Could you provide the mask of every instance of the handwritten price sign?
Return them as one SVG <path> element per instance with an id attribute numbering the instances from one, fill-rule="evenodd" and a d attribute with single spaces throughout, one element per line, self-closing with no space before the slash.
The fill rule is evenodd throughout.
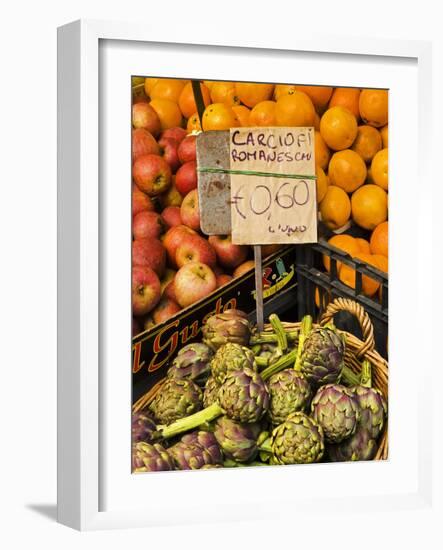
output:
<path id="1" fill-rule="evenodd" d="M 232 241 L 237 244 L 305 243 L 317 241 L 317 214 L 313 128 L 297 128 L 272 127 L 268 128 L 237 128 L 230 131 L 231 214 L 232 232 Z"/>

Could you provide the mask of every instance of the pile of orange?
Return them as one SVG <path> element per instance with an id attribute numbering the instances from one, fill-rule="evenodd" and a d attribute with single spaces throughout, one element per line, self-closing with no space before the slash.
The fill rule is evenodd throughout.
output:
<path id="1" fill-rule="evenodd" d="M 371 258 L 380 254 L 382 235 L 388 219 L 388 91 L 379 89 L 335 88 L 327 86 L 305 86 L 293 84 L 277 84 L 244 82 L 204 81 L 200 83 L 201 94 L 206 108 L 201 120 L 198 115 L 191 82 L 187 80 L 159 78 L 146 78 L 144 87 L 148 100 L 158 115 L 163 129 L 175 126 L 184 126 L 189 132 L 197 131 L 223 130 L 240 126 L 315 126 L 315 152 L 317 180 L 317 199 L 322 220 L 332 231 L 341 230 L 352 222 L 375 235 L 374 241 L 377 252 L 371 252 Z M 345 269 L 343 275 L 347 282 L 352 283 L 352 274 Z M 366 248 L 361 254 L 369 254 Z"/>

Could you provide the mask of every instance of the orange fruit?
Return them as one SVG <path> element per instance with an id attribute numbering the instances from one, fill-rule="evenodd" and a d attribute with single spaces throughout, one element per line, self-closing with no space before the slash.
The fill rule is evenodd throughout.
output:
<path id="1" fill-rule="evenodd" d="M 239 125 L 239 121 L 231 107 L 223 103 L 216 103 L 208 105 L 203 114 L 202 121 L 203 131 L 213 130 L 226 130 Z"/>
<path id="2" fill-rule="evenodd" d="M 329 108 L 337 106 L 345 107 L 358 119 L 360 115 L 359 107 L 359 103 L 360 89 L 356 88 L 341 88 L 339 87 L 334 90 L 329 103 Z"/>
<path id="3" fill-rule="evenodd" d="M 177 104 L 169 99 L 156 98 L 151 100 L 150 104 L 157 114 L 160 120 L 162 130 L 181 125 L 182 118 L 182 114 Z"/>
<path id="4" fill-rule="evenodd" d="M 172 101 L 178 103 L 180 95 L 185 85 L 188 81 L 179 79 L 161 78 L 155 84 L 152 88 L 150 95 L 151 99 L 167 99 Z"/>
<path id="5" fill-rule="evenodd" d="M 274 84 L 256 83 L 250 83 L 236 82 L 235 87 L 236 95 L 240 100 L 244 104 L 248 107 L 252 108 L 260 102 L 271 99 L 274 89 Z"/>
<path id="6" fill-rule="evenodd" d="M 326 107 L 331 97 L 333 91 L 333 87 L 323 86 L 295 86 L 296 89 L 305 93 L 309 96 L 313 103 L 316 110 L 322 112 Z"/>
<path id="7" fill-rule="evenodd" d="M 365 89 L 361 91 L 359 102 L 360 117 L 369 125 L 377 127 L 381 127 L 387 124 L 388 120 L 388 90 L 370 89 Z"/>
<path id="8" fill-rule="evenodd" d="M 240 104 L 240 101 L 236 94 L 235 83 L 227 81 L 217 81 L 219 82 L 214 82 L 210 90 L 211 99 L 212 103 L 224 103 L 231 106 Z"/>
<path id="9" fill-rule="evenodd" d="M 356 282 L 356 271 L 350 266 L 342 264 L 338 272 L 339 278 L 343 283 L 352 288 L 355 288 Z M 379 282 L 366 275 L 362 275 L 362 292 L 367 296 L 371 296 L 376 293 L 380 286 Z M 354 257 L 359 259 L 372 266 L 378 267 L 375 260 L 373 259 L 372 255 L 359 252 Z"/>
<path id="10" fill-rule="evenodd" d="M 387 148 L 388 146 L 388 124 L 387 124 L 380 129 L 380 133 L 382 138 L 383 148 Z"/>
<path id="11" fill-rule="evenodd" d="M 386 273 L 388 273 L 388 259 L 385 255 L 374 254 L 373 253 L 372 258 L 378 268 L 382 271 Z"/>
<path id="12" fill-rule="evenodd" d="M 388 180 L 389 176 L 388 171 L 388 148 L 385 148 L 376 153 L 372 160 L 371 167 L 371 173 L 374 183 L 382 188 L 387 191 L 388 189 Z"/>
<path id="13" fill-rule="evenodd" d="M 319 206 L 319 208 L 323 221 L 327 227 L 333 230 L 340 228 L 349 220 L 351 212 L 351 202 L 346 192 L 341 188 L 333 185 L 329 185 L 325 195 Z"/>
<path id="14" fill-rule="evenodd" d="M 204 80 L 203 83 L 210 91 L 214 85 L 216 82 L 217 81 L 212 81 Z"/>
<path id="15" fill-rule="evenodd" d="M 328 240 L 328 244 L 345 252 L 353 257 L 360 252 L 359 246 L 354 237 L 350 235 L 344 234 L 338 234 L 340 235 L 335 235 Z M 326 270 L 329 272 L 330 268 L 330 260 L 329 256 L 325 255 L 323 257 L 323 262 Z M 337 270 L 342 265 L 341 262 L 337 262 Z"/>
<path id="16" fill-rule="evenodd" d="M 146 94 L 149 98 L 152 90 L 155 85 L 160 79 L 158 78 L 145 78 L 144 86 Z"/>
<path id="17" fill-rule="evenodd" d="M 354 151 L 350 149 L 346 149 L 334 153 L 329 163 L 328 172 L 331 184 L 343 188 L 347 193 L 351 193 L 361 186 L 364 182 L 366 178 L 367 172 L 366 166 L 362 158 Z"/>
<path id="18" fill-rule="evenodd" d="M 191 117 L 197 110 L 197 106 L 195 101 L 194 94 L 191 81 L 183 87 L 183 88 L 179 97 L 178 104 L 181 111 L 184 117 L 187 118 Z M 203 100 L 205 107 L 211 103 L 211 99 L 209 90 L 204 84 L 200 83 L 200 89 L 202 94 Z"/>
<path id="19" fill-rule="evenodd" d="M 316 165 L 321 167 L 324 171 L 327 167 L 330 159 L 331 153 L 328 147 L 322 137 L 319 131 L 315 130 L 315 161 Z"/>
<path id="20" fill-rule="evenodd" d="M 374 127 L 367 125 L 362 125 L 358 127 L 357 136 L 352 146 L 352 150 L 358 153 L 366 163 L 370 162 L 374 156 L 382 147 L 382 137 L 379 131 Z"/>
<path id="21" fill-rule="evenodd" d="M 276 103 L 276 126 L 295 126 L 302 127 L 306 126 L 310 127 L 314 126 L 315 120 L 315 110 L 311 99 L 303 92 L 294 89 L 294 94 L 281 96 Z"/>
<path id="22" fill-rule="evenodd" d="M 242 105 L 234 105 L 233 104 L 232 109 L 237 117 L 242 127 L 246 127 L 251 126 L 250 121 L 250 115 L 251 111 L 246 106 Z"/>
<path id="23" fill-rule="evenodd" d="M 375 255 L 379 255 L 388 256 L 388 221 L 385 221 L 376 226 L 371 235 L 370 240 L 370 245 L 371 253 Z"/>
<path id="24" fill-rule="evenodd" d="M 317 165 L 316 168 L 316 177 L 317 175 L 316 184 L 316 195 L 317 203 L 321 202 L 326 194 L 329 183 L 328 178 L 324 171 L 321 167 Z"/>
<path id="25" fill-rule="evenodd" d="M 292 95 L 296 88 L 297 87 L 293 84 L 276 84 L 274 90 L 274 99 L 277 101 L 281 96 L 286 95 Z"/>
<path id="26" fill-rule="evenodd" d="M 194 131 L 202 131 L 199 117 L 197 112 L 196 112 L 188 119 L 187 124 L 187 129 L 188 133 L 190 133 Z"/>
<path id="27" fill-rule="evenodd" d="M 325 309 L 332 299 L 330 291 L 323 289 L 320 293 L 319 287 L 317 287 L 316 286 L 314 295 L 315 299 L 315 302 L 316 306 L 320 309 Z"/>
<path id="28" fill-rule="evenodd" d="M 388 202 L 387 193 L 379 186 L 372 184 L 365 184 L 358 189 L 352 194 L 351 201 L 352 219 L 360 226 L 371 231 L 379 224 L 387 220 L 388 210 Z"/>
<path id="29" fill-rule="evenodd" d="M 319 115 L 316 110 L 315 114 L 314 127 L 314 129 L 317 131 L 321 130 L 320 129 L 320 120 L 321 120 Z"/>
<path id="30" fill-rule="evenodd" d="M 359 248 L 360 252 L 366 253 L 367 254 L 371 254 L 370 246 L 369 242 L 365 239 L 356 237 L 355 240 Z"/>
<path id="31" fill-rule="evenodd" d="M 370 164 L 367 168 L 367 174 L 366 183 L 374 184 L 374 180 L 373 180 L 371 167 Z"/>
<path id="32" fill-rule="evenodd" d="M 357 135 L 358 130 L 356 117 L 347 109 L 341 106 L 337 106 L 328 109 L 323 115 L 320 122 L 320 132 L 327 145 L 332 149 L 337 151 L 350 148 L 353 143 Z"/>
<path id="33" fill-rule="evenodd" d="M 251 126 L 274 126 L 276 122 L 275 114 L 276 106 L 276 101 L 267 100 L 256 104 L 250 112 L 249 121 Z"/>

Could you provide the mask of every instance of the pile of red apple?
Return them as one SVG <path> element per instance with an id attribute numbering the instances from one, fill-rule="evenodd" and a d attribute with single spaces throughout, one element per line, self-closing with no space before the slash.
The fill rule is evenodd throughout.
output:
<path id="1" fill-rule="evenodd" d="M 233 244 L 229 235 L 204 237 L 200 230 L 200 223 L 196 165 L 196 136 L 179 127 L 162 130 L 157 114 L 148 103 L 141 102 L 133 104 L 132 157 L 133 163 L 132 218 L 132 302 L 134 321 L 132 331 L 136 334 L 168 319 L 182 309 L 202 299 L 224 284 L 241 275 L 253 267 L 253 262 L 250 258 L 250 247 Z M 276 247 L 263 247 L 264 255 L 271 253 Z"/>

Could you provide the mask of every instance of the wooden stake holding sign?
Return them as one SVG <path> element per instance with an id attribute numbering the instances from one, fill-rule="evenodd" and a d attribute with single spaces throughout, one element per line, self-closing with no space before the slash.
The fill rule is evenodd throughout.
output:
<path id="1" fill-rule="evenodd" d="M 259 330 L 263 330 L 263 305 L 261 244 L 296 244 L 317 242 L 317 214 L 313 128 L 260 127 L 256 128 L 234 128 L 228 131 L 203 132 L 197 138 L 197 164 L 201 227 L 203 232 L 210 235 L 231 233 L 233 243 L 254 245 L 257 326 Z"/>

